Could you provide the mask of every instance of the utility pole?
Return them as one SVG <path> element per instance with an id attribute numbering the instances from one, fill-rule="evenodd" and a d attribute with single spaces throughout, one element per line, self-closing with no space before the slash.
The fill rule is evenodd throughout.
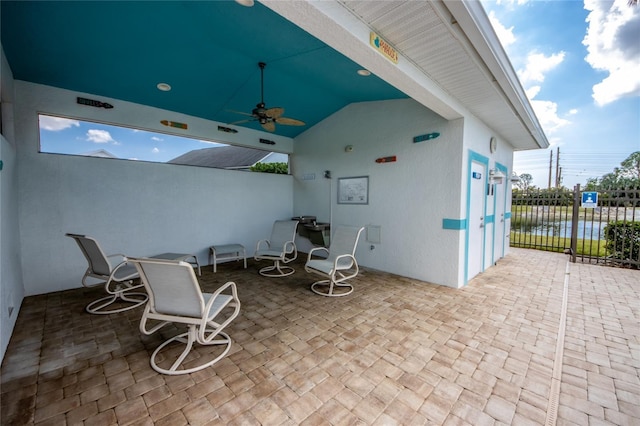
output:
<path id="1" fill-rule="evenodd" d="M 561 185 L 562 181 L 562 167 L 560 167 L 559 170 L 559 174 L 558 178 L 559 186 Z"/>
<path id="2" fill-rule="evenodd" d="M 548 183 L 548 189 L 552 188 L 551 187 L 552 166 L 553 164 L 553 152 L 554 151 L 550 150 L 549 170 Z"/>
<path id="3" fill-rule="evenodd" d="M 559 166 L 559 155 L 560 151 L 558 146 L 557 150 L 556 161 L 556 188 L 559 188 L 560 183 Z"/>

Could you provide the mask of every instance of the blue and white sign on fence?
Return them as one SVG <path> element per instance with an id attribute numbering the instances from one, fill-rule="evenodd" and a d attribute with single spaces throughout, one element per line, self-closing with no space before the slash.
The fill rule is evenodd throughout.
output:
<path id="1" fill-rule="evenodd" d="M 598 203 L 598 193 L 596 192 L 582 192 L 582 198 L 581 207 L 586 208 L 596 208 Z"/>

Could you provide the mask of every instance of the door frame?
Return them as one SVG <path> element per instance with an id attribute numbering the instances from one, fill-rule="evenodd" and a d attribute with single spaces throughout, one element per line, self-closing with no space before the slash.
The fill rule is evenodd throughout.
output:
<path id="1" fill-rule="evenodd" d="M 467 173 L 467 180 L 466 184 L 467 188 L 466 201 L 466 215 L 465 240 L 465 255 L 464 278 L 464 285 L 467 285 L 469 280 L 469 256 L 471 211 L 471 198 L 472 176 L 472 167 L 473 163 L 477 163 L 481 165 L 484 171 L 483 184 L 483 217 L 486 218 L 487 208 L 487 198 L 488 172 L 489 158 L 469 149 Z M 486 225 L 482 232 L 482 251 L 481 272 L 485 270 L 484 266 L 486 246 Z"/>
<path id="2" fill-rule="evenodd" d="M 497 162 L 495 162 L 496 169 L 505 175 L 504 181 L 503 202 L 503 223 L 502 225 L 503 237 L 500 242 L 500 256 L 496 258 L 495 249 L 495 245 L 497 240 L 498 230 L 498 225 L 497 216 L 494 220 L 494 232 L 492 246 L 492 264 L 495 264 L 497 260 L 505 256 L 505 243 L 507 235 L 507 204 L 508 186 L 510 182 L 508 179 L 509 174 L 507 171 L 507 167 Z M 494 216 L 496 216 L 497 198 L 499 197 L 494 196 Z M 493 190 L 497 189 L 498 184 L 493 184 L 497 186 Z M 493 194 L 497 194 L 496 190 Z"/>

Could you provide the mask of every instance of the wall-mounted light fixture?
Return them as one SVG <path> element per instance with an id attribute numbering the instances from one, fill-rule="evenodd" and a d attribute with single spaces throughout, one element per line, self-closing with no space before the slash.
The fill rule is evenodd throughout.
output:
<path id="1" fill-rule="evenodd" d="M 501 171 L 496 168 L 497 169 L 491 169 L 489 172 L 489 179 L 490 183 L 497 184 L 502 184 L 507 176 Z"/>

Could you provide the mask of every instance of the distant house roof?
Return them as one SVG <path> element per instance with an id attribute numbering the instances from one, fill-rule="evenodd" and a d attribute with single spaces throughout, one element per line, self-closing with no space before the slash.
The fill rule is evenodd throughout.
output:
<path id="1" fill-rule="evenodd" d="M 167 162 L 167 163 L 230 169 L 247 169 L 270 155 L 269 151 L 236 146 L 216 146 L 218 147 L 207 148 L 190 151 Z"/>
<path id="2" fill-rule="evenodd" d="M 84 153 L 80 155 L 96 157 L 111 158 L 119 158 L 114 155 L 106 150 L 102 149 L 97 150 Z"/>

